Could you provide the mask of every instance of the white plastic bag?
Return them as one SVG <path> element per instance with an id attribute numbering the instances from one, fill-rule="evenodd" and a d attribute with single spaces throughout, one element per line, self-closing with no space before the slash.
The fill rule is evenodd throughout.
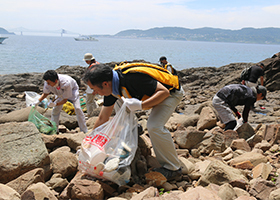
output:
<path id="1" fill-rule="evenodd" d="M 242 117 L 237 120 L 237 125 L 235 126 L 234 131 L 238 131 L 236 130 L 243 125 L 243 118 Z"/>
<path id="2" fill-rule="evenodd" d="M 131 175 L 130 164 L 133 159 L 138 146 L 138 138 L 137 121 L 134 112 L 127 111 L 126 107 L 126 103 L 124 103 L 120 109 L 112 119 L 104 124 L 98 127 L 88 134 L 84 139 L 81 145 L 81 149 L 77 152 L 78 156 L 79 166 L 79 170 L 84 173 L 100 178 L 104 178 L 116 183 L 119 185 L 124 185 L 128 183 Z"/>
<path id="3" fill-rule="evenodd" d="M 25 91 L 26 107 L 28 107 L 32 105 L 34 103 L 39 99 L 41 95 L 37 94 L 36 92 L 30 91 Z M 46 100 L 48 99 L 45 99 L 38 105 L 44 108 L 47 108 L 48 101 Z"/>

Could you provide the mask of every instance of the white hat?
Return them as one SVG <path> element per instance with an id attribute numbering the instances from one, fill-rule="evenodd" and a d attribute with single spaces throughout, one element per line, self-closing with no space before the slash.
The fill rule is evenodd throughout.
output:
<path id="1" fill-rule="evenodd" d="M 86 61 L 89 61 L 95 59 L 91 53 L 87 53 L 84 55 L 84 59 L 82 60 Z"/>

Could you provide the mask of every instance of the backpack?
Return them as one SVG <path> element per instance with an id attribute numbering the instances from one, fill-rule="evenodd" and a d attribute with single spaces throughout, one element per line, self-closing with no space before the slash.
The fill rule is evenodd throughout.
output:
<path id="1" fill-rule="evenodd" d="M 243 80 L 248 80 L 251 72 L 251 67 L 247 68 L 247 67 L 241 72 L 240 79 Z"/>

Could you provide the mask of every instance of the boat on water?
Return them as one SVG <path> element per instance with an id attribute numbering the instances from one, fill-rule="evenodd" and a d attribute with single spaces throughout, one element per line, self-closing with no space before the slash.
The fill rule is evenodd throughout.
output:
<path id="1" fill-rule="evenodd" d="M 84 35 L 74 38 L 76 41 L 99 41 L 97 39 L 91 36 L 85 36 Z"/>
<path id="2" fill-rule="evenodd" d="M 9 37 L 1 37 L 0 35 L 0 43 L 1 45 L 3 41 Z"/>

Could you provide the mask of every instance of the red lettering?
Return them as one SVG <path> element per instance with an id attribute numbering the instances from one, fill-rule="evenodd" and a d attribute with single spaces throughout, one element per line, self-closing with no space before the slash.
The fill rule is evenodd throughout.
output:
<path id="1" fill-rule="evenodd" d="M 107 135 L 101 133 L 94 135 L 94 137 L 88 136 L 86 136 L 86 138 L 84 139 L 84 143 L 88 143 L 97 147 L 102 150 L 105 146 L 110 140 L 110 139 Z"/>

